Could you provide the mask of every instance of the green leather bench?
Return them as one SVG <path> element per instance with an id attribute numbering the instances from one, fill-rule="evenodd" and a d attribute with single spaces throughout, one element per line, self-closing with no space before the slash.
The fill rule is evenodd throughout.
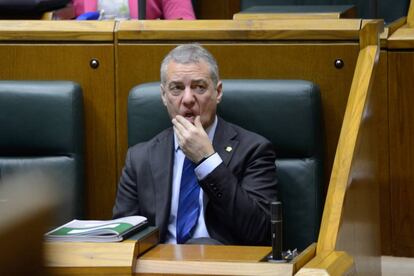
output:
<path id="1" fill-rule="evenodd" d="M 0 181 L 11 177 L 15 174 L 19 174 L 31 172 L 45 174 L 54 179 L 55 189 L 63 201 L 63 206 L 56 211 L 57 219 L 52 224 L 57 225 L 75 218 L 82 218 L 84 214 L 84 152 L 83 108 L 82 91 L 78 84 L 66 81 L 0 81 Z"/>

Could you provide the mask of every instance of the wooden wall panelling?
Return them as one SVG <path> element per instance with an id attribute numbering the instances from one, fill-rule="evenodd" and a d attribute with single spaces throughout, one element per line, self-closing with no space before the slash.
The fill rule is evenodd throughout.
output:
<path id="1" fill-rule="evenodd" d="M 275 43 L 271 42 L 263 43 L 258 42 L 230 43 L 225 41 L 221 43 L 215 43 L 209 42 L 203 43 L 212 53 L 216 58 L 219 64 L 221 78 L 244 78 L 303 79 L 312 81 L 320 86 L 323 104 L 323 115 L 326 132 L 326 179 L 328 179 L 334 156 L 337 142 L 359 47 L 357 43 L 311 43 Z M 127 146 L 127 128 L 126 117 L 127 97 L 130 90 L 135 85 L 152 81 L 159 81 L 159 67 L 162 59 L 176 44 L 167 43 L 119 43 L 117 53 L 118 57 L 117 92 L 117 116 L 118 174 L 123 167 Z M 336 69 L 333 64 L 336 58 L 341 58 L 345 65 L 342 69 Z"/>
<path id="2" fill-rule="evenodd" d="M 349 272 L 361 275 L 381 275 L 380 257 L 381 253 L 380 234 L 380 215 L 379 198 L 380 182 L 384 180 L 382 171 L 387 169 L 387 156 L 380 147 L 387 145 L 387 94 L 385 89 L 373 90 L 375 69 L 379 55 L 379 30 L 382 26 L 382 22 L 376 21 L 364 26 L 361 31 L 360 50 L 350 91 L 334 161 L 318 240 L 316 257 L 304 266 L 307 268 L 329 267 L 332 271 L 327 272 L 341 275 L 334 266 L 343 264 L 343 272 Z M 329 260 L 334 252 L 340 253 L 345 252 L 352 256 L 356 271 L 350 271 L 349 257 L 339 255 L 330 261 Z"/>
<path id="3" fill-rule="evenodd" d="M 414 241 L 413 237 L 414 229 L 414 172 L 413 168 L 414 158 L 414 115 L 413 111 L 414 101 L 413 86 L 414 88 L 414 52 L 412 49 L 408 50 L 388 51 L 389 103 L 390 155 L 390 198 L 391 220 L 391 233 L 392 253 L 396 256 L 414 257 Z"/>
<path id="4" fill-rule="evenodd" d="M 83 90 L 85 122 L 85 145 L 86 201 L 87 217 L 97 219 L 111 217 L 115 195 L 116 184 L 115 133 L 114 72 L 114 48 L 112 43 L 85 44 L 33 43 L 2 43 L 0 46 L 0 78 L 4 80 L 71 80 L 79 83 Z M 100 66 L 96 69 L 92 69 L 88 64 L 93 57 L 99 60 Z"/>
<path id="5" fill-rule="evenodd" d="M 379 176 L 378 183 L 380 190 L 380 202 L 381 232 L 381 249 L 382 255 L 391 255 L 391 216 L 390 193 L 389 149 L 389 134 L 390 136 L 388 125 L 389 125 L 388 88 L 388 54 L 386 50 L 381 50 L 379 61 L 374 78 L 372 91 L 377 95 L 375 104 L 374 105 L 375 108 L 373 113 L 378 114 L 378 120 L 380 120 L 378 132 L 379 139 L 375 142 L 378 146 L 379 154 L 383 163 L 380 170 L 377 171 Z M 384 132 L 384 128 L 386 128 L 386 133 Z"/>
<path id="6" fill-rule="evenodd" d="M 375 71 L 372 88 L 367 97 L 362 120 L 360 127 L 349 180 L 344 203 L 341 228 L 338 237 L 336 249 L 346 251 L 354 257 L 358 274 L 363 275 L 378 275 L 380 270 L 381 241 L 388 238 L 387 234 L 389 218 L 389 208 L 387 204 L 385 192 L 389 185 L 389 169 L 388 162 L 389 158 L 388 145 L 388 101 L 385 76 L 387 70 L 386 53 L 382 52 L 379 62 Z"/>

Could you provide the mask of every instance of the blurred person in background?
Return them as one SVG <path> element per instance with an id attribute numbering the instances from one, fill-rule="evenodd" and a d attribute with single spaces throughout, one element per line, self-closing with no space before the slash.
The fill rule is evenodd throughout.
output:
<path id="1" fill-rule="evenodd" d="M 106 6 L 111 5 L 111 13 L 107 9 L 102 12 L 105 14 L 110 14 L 115 17 L 126 18 L 124 19 L 133 18 L 138 18 L 138 0 L 72 0 L 73 4 L 75 8 L 76 16 L 78 16 L 87 12 L 91 12 L 103 9 Z M 187 19 L 189 20 L 196 19 L 195 16 L 191 0 L 146 0 L 146 19 Z M 113 10 L 118 10 L 117 14 L 113 14 Z M 120 15 L 119 13 L 123 13 L 125 15 Z M 109 19 L 111 18 L 105 17 Z"/>

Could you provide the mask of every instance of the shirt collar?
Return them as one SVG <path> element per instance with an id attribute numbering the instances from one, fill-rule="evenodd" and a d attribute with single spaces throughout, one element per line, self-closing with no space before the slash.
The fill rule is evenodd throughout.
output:
<path id="1" fill-rule="evenodd" d="M 206 131 L 209 139 L 212 143 L 214 137 L 218 120 L 216 115 L 212 125 L 207 128 Z M 174 148 L 176 153 L 179 148 L 178 139 L 174 131 Z"/>

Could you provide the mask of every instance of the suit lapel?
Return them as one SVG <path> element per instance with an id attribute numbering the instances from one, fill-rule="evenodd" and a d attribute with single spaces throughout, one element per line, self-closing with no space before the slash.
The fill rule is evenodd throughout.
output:
<path id="1" fill-rule="evenodd" d="M 165 134 L 154 144 L 150 153 L 150 165 L 153 177 L 155 192 L 155 201 L 156 225 L 160 228 L 160 237 L 165 237 L 168 224 L 168 220 L 170 212 L 171 200 L 171 192 L 173 157 L 173 133 L 172 129 L 168 129 Z"/>
<path id="2" fill-rule="evenodd" d="M 214 149 L 215 149 L 222 159 L 224 163 L 227 167 L 232 157 L 234 152 L 238 145 L 238 140 L 236 139 L 237 133 L 231 126 L 231 125 L 219 117 L 218 118 L 218 122 L 213 142 Z"/>

